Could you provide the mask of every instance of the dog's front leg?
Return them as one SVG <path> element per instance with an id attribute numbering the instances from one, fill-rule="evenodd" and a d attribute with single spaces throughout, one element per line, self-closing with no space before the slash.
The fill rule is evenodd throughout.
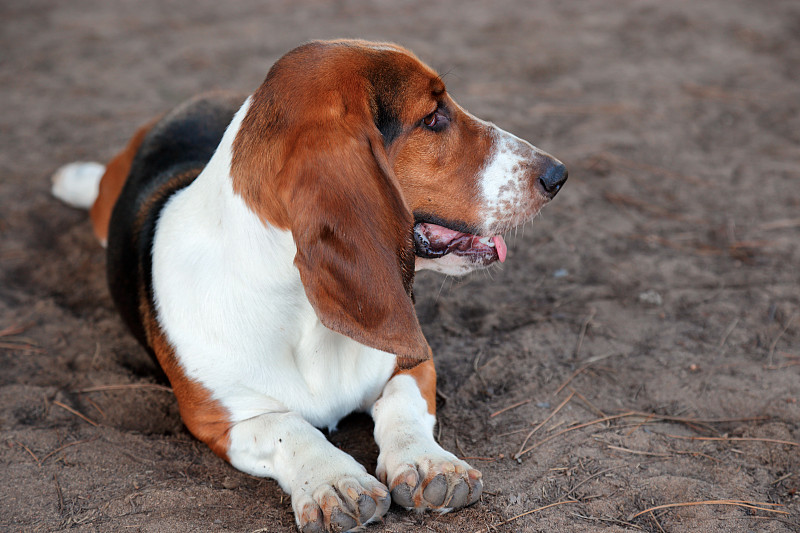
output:
<path id="1" fill-rule="evenodd" d="M 378 478 L 390 488 L 393 501 L 406 508 L 419 510 L 436 509 L 444 512 L 476 502 L 482 493 L 481 473 L 439 446 L 432 435 L 435 422 L 435 373 L 433 362 L 429 360 L 408 371 L 401 371 L 391 378 L 385 387 L 382 396 L 373 406 L 372 413 L 375 424 L 375 439 L 380 449 L 377 471 Z"/>
<path id="2" fill-rule="evenodd" d="M 263 414 L 237 423 L 231 429 L 228 457 L 232 465 L 241 470 L 254 475 L 275 478 L 284 489 L 291 494 L 293 508 L 298 526 L 304 533 L 331 531 L 347 531 L 380 518 L 389 508 L 390 498 L 385 486 L 368 474 L 363 466 L 328 442 L 324 435 L 295 412 Z"/>

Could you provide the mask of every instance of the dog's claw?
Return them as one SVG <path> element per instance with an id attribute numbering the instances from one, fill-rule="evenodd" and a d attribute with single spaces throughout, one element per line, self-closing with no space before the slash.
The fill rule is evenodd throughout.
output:
<path id="1" fill-rule="evenodd" d="M 318 521 L 313 521 L 315 522 L 310 522 L 305 525 L 302 529 L 302 533 L 325 533 L 325 529 L 323 524 Z"/>
<path id="2" fill-rule="evenodd" d="M 401 483 L 393 488 L 391 493 L 392 501 L 404 507 L 409 508 L 414 507 L 413 494 L 415 487 L 409 485 L 405 483 Z"/>
<path id="3" fill-rule="evenodd" d="M 443 512 L 475 503 L 480 497 L 483 485 L 480 472 L 471 468 L 464 462 L 452 456 L 450 457 L 425 458 L 397 469 L 395 475 L 385 475 L 389 480 L 393 502 L 408 509 L 424 510 L 435 509 Z"/>
<path id="4" fill-rule="evenodd" d="M 382 484 L 373 478 L 356 479 L 348 477 L 332 483 L 323 483 L 310 493 L 302 497 L 302 509 L 297 515 L 298 526 L 302 533 L 335 533 L 358 530 L 364 525 L 382 517 L 389 508 L 391 501 L 389 493 Z"/>

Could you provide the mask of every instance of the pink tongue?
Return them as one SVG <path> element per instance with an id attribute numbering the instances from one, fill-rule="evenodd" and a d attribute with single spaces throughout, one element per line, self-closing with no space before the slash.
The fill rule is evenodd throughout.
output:
<path id="1" fill-rule="evenodd" d="M 498 235 L 491 238 L 494 243 L 497 251 L 499 260 L 501 263 L 505 261 L 507 254 L 507 247 L 502 236 Z"/>
<path id="2" fill-rule="evenodd" d="M 439 240 L 443 242 L 448 242 L 452 241 L 460 236 L 464 235 L 463 233 L 441 226 L 436 225 L 432 224 L 425 224 L 426 228 L 428 231 L 429 237 L 435 237 Z"/>

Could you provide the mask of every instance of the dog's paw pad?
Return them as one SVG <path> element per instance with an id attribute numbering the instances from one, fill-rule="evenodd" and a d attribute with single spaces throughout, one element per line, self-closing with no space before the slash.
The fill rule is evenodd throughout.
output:
<path id="1" fill-rule="evenodd" d="M 297 514 L 298 526 L 303 533 L 343 532 L 359 530 L 362 526 L 383 516 L 389 508 L 391 500 L 388 490 L 374 478 L 358 480 L 350 476 L 331 483 L 322 483 L 311 492 L 298 496 L 302 501 L 299 506 L 300 510 Z"/>
<path id="2" fill-rule="evenodd" d="M 439 507 L 443 505 L 445 501 L 445 497 L 447 496 L 448 486 L 447 480 L 443 474 L 438 474 L 428 483 L 423 492 L 424 499 L 435 507 Z"/>
<path id="3" fill-rule="evenodd" d="M 454 457 L 425 458 L 396 470 L 394 476 L 388 476 L 393 501 L 403 507 L 420 511 L 430 509 L 445 511 L 466 506 L 476 502 L 480 497 L 483 486 L 480 472 L 472 468 L 466 463 Z"/>
<path id="4" fill-rule="evenodd" d="M 415 489 L 417 488 L 419 478 L 416 469 L 410 470 L 402 475 L 395 477 L 393 481 L 390 485 L 392 487 L 391 492 L 392 501 L 399 505 L 408 508 L 416 507 L 414 500 Z"/>

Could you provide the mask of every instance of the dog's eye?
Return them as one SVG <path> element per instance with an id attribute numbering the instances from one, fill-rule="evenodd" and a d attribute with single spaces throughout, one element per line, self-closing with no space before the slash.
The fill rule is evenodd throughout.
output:
<path id="1" fill-rule="evenodd" d="M 434 112 L 429 115 L 423 119 L 423 124 L 428 127 L 432 128 L 436 126 L 438 122 L 438 116 L 437 112 Z"/>
<path id="2" fill-rule="evenodd" d="M 439 108 L 437 110 L 426 116 L 422 121 L 423 126 L 431 130 L 435 131 L 439 131 L 445 127 L 449 119 Z"/>

